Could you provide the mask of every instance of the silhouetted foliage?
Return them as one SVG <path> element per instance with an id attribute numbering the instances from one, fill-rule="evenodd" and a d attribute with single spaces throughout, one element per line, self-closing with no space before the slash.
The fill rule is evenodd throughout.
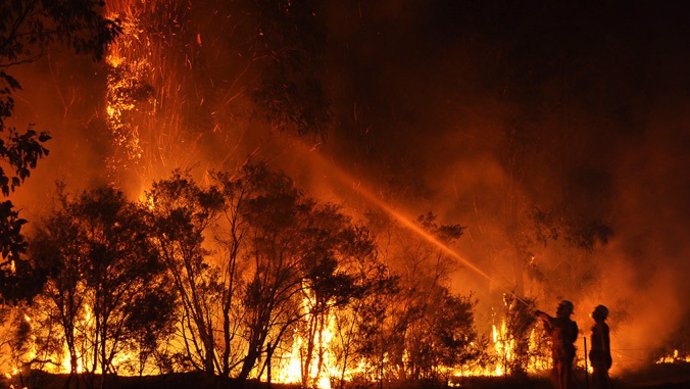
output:
<path id="1" fill-rule="evenodd" d="M 512 358 L 510 366 L 506 366 L 512 375 L 526 375 L 528 365 L 530 358 L 530 336 L 536 321 L 534 314 L 536 308 L 535 299 L 524 297 L 518 300 L 514 294 L 505 294 L 504 298 L 505 316 L 508 339 L 505 341 L 513 341 L 515 345 L 512 350 Z M 546 335 L 542 333 L 542 338 Z"/>
<path id="2" fill-rule="evenodd" d="M 78 53 L 91 54 L 97 61 L 102 57 L 107 46 L 115 37 L 120 30 L 116 22 L 104 18 L 101 13 L 103 1 L 85 0 L 28 0 L 24 1 L 0 1 L 0 190 L 5 198 L 28 177 L 32 169 L 36 167 L 38 160 L 49 154 L 45 144 L 51 137 L 44 131 L 38 132 L 31 126 L 23 132 L 8 123 L 14 108 L 13 93 L 21 88 L 21 83 L 6 71 L 10 67 L 33 61 L 41 57 L 52 43 L 63 43 Z M 31 291 L 17 286 L 24 281 L 14 279 L 27 275 L 14 272 L 20 265 L 20 254 L 26 250 L 27 245 L 21 233 L 21 226 L 27 222 L 20 217 L 9 199 L 0 203 L 0 248 L 2 255 L 0 262 L 0 295 L 7 301 L 30 296 Z"/>
<path id="3" fill-rule="evenodd" d="M 170 275 L 177 294 L 182 304 L 181 326 L 185 333 L 186 359 L 196 368 L 212 375 L 219 364 L 215 356 L 215 339 L 214 334 L 217 324 L 214 313 L 215 303 L 220 299 L 222 286 L 218 277 L 217 268 L 211 266 L 206 259 L 210 252 L 204 247 L 204 234 L 217 217 L 223 206 L 222 194 L 214 188 L 203 189 L 187 176 L 175 171 L 172 178 L 154 183 L 152 190 L 147 195 L 147 201 L 150 207 L 151 223 L 155 245 Z"/>
<path id="4" fill-rule="evenodd" d="M 177 322 L 177 295 L 172 287 L 170 277 L 159 277 L 154 286 L 150 288 L 148 293 L 137 295 L 132 302 L 131 314 L 127 318 L 124 324 L 125 331 L 130 334 L 127 348 L 132 354 L 137 356 L 138 364 L 136 372 L 141 376 L 144 372 L 150 359 L 154 359 L 159 369 L 159 373 L 165 373 L 170 372 L 167 363 L 169 356 L 159 350 L 162 344 L 170 341 Z"/>
<path id="5" fill-rule="evenodd" d="M 72 373 L 76 372 L 77 357 L 87 372 L 93 373 L 97 371 L 115 373 L 111 364 L 114 358 L 127 343 L 140 341 L 148 330 L 165 330 L 171 321 L 173 301 L 164 267 L 152 241 L 145 209 L 126 200 L 121 192 L 104 186 L 87 192 L 73 199 L 61 194 L 60 207 L 47 217 L 32 241 L 31 259 L 36 268 L 44 269 L 48 275 L 45 293 L 59 319 L 70 355 Z M 149 304 L 157 303 L 154 316 Z"/>
<path id="6" fill-rule="evenodd" d="M 470 346 L 478 338 L 474 330 L 473 301 L 468 297 L 453 295 L 447 288 L 440 285 L 429 285 L 406 291 L 403 295 L 401 305 L 391 331 L 396 346 L 389 353 L 394 364 L 398 365 L 401 379 L 421 379 L 438 378 L 443 375 L 442 367 L 460 365 L 475 357 L 477 350 Z"/>
<path id="7" fill-rule="evenodd" d="M 238 378 L 246 379 L 260 356 L 265 352 L 270 355 L 286 333 L 302 318 L 308 318 L 304 331 L 309 344 L 305 350 L 302 363 L 307 364 L 319 351 L 313 350 L 316 333 L 325 325 L 325 316 L 331 308 L 348 303 L 350 299 L 362 293 L 362 286 L 356 283 L 354 275 L 348 273 L 343 266 L 348 262 L 358 260 L 371 254 L 373 245 L 365 230 L 356 226 L 333 205 L 317 203 L 300 192 L 286 175 L 269 170 L 264 164 L 245 166 L 236 180 L 248 191 L 245 200 L 238 210 L 245 223 L 247 243 L 245 255 L 249 263 L 247 279 L 243 299 L 246 311 L 244 319 L 248 335 L 247 351 Z M 306 382 L 309 369 L 302 370 Z"/>
<path id="8" fill-rule="evenodd" d="M 334 316 L 337 342 L 332 347 L 340 368 L 339 385 L 342 389 L 345 384 L 345 375 L 347 370 L 361 366 L 362 360 L 379 361 L 382 355 L 385 325 L 392 311 L 392 305 L 400 292 L 399 287 L 399 278 L 391 273 L 387 266 L 382 263 L 377 254 L 363 258 L 354 266 L 357 271 L 357 284 L 362 285 L 363 293 L 355 300 L 351 304 L 335 310 Z M 365 382 L 369 380 L 371 371 L 360 371 L 360 377 L 350 377 L 351 380 L 361 379 Z"/>
<path id="9" fill-rule="evenodd" d="M 299 355 L 302 384 L 315 386 L 315 379 L 328 377 L 337 380 L 331 362 L 324 364 L 327 352 L 334 356 L 343 385 L 347 368 L 357 367 L 364 379 L 444 379 L 448 367 L 462 364 L 478 356 L 471 296 L 454 295 L 444 283 L 452 264 L 446 254 L 402 230 L 397 231 L 406 242 L 397 253 L 412 271 L 401 276 L 382 262 L 370 229 L 356 223 L 335 204 L 318 202 L 302 193 L 289 177 L 262 164 L 247 164 L 234 174 L 214 173 L 209 184 L 201 186 L 185 173 L 176 172 L 168 179 L 156 182 L 138 205 L 126 200 L 122 192 L 109 187 L 97 188 L 71 198 L 59 186 L 58 205 L 39 225 L 30 245 L 31 266 L 47 280 L 36 302 L 45 310 L 34 319 L 44 328 L 32 331 L 32 345 L 41 345 L 41 360 L 22 361 L 30 366 L 71 366 L 72 376 L 80 369 L 90 374 L 86 384 L 97 384 L 95 372 L 138 374 L 179 370 L 196 370 L 244 380 L 263 374 L 271 360 L 284 360 L 287 349 Z M 419 223 L 443 242 L 452 243 L 462 235 L 461 225 L 439 223 L 433 213 L 420 216 Z M 28 357 L 17 348 L 19 359 Z"/>
<path id="10" fill-rule="evenodd" d="M 366 319 L 362 320 L 361 328 L 362 332 L 357 341 L 357 352 L 375 366 L 370 373 L 382 380 L 404 381 L 409 380 L 445 379 L 448 372 L 444 367 L 461 365 L 480 356 L 480 348 L 475 346 L 482 340 L 477 336 L 474 326 L 473 308 L 475 304 L 471 297 L 454 294 L 448 286 L 448 274 L 459 265 L 443 251 L 383 215 L 372 213 L 370 217 L 377 233 L 386 237 L 389 246 L 378 247 L 387 257 L 394 258 L 398 263 L 395 282 L 390 289 L 384 289 L 377 302 L 366 303 L 360 312 Z M 460 238 L 464 230 L 460 224 L 441 224 L 433 212 L 418 216 L 417 224 L 444 244 L 451 245 Z"/>

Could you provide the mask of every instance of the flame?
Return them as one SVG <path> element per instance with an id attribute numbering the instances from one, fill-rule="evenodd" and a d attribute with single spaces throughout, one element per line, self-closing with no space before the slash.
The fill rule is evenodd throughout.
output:
<path id="1" fill-rule="evenodd" d="M 276 383 L 293 384 L 301 383 L 306 386 L 312 386 L 322 389 L 331 389 L 331 377 L 337 376 L 338 372 L 331 346 L 335 332 L 335 320 L 334 315 L 328 314 L 325 320 L 324 328 L 318 332 L 314 338 L 314 356 L 308 368 L 309 375 L 307 384 L 302 382 L 305 347 L 307 342 L 296 329 L 294 334 L 290 353 L 279 357 L 276 379 Z M 308 312 L 313 304 L 313 297 L 307 292 L 301 306 Z M 312 313 L 307 313 L 303 319 L 306 323 L 313 317 Z"/>
<path id="2" fill-rule="evenodd" d="M 331 377 L 339 377 L 342 372 L 338 369 L 335 356 L 332 351 L 332 341 L 336 332 L 334 316 L 329 314 L 323 330 L 315 338 L 315 348 L 323 347 L 324 351 L 321 357 L 316 352 L 314 359 L 309 367 L 309 382 L 302 382 L 305 349 L 307 340 L 296 330 L 289 352 L 277 357 L 275 382 L 286 384 L 300 384 L 325 389 L 331 389 Z M 491 325 L 491 332 L 489 350 L 493 362 L 482 366 L 477 364 L 449 367 L 438 367 L 455 377 L 485 376 L 490 377 L 506 376 L 511 373 L 511 367 L 517 356 L 516 350 L 518 346 L 517 341 L 510 336 L 509 330 L 505 317 Z M 528 373 L 540 373 L 550 368 L 548 352 L 540 341 L 538 328 L 533 328 L 529 335 L 529 345 L 528 360 L 526 368 Z M 360 360 L 357 367 L 345 369 L 344 380 L 349 381 L 358 374 L 362 374 L 368 370 L 368 361 Z M 311 304 L 310 297 L 305 297 L 302 306 L 306 307 Z M 403 351 L 403 360 L 407 360 L 407 352 Z M 370 377 L 373 382 L 379 377 Z M 322 370 L 317 369 L 320 362 Z M 303 320 L 309 320 L 309 314 Z M 473 343 L 472 347 L 478 346 Z"/>
<path id="3" fill-rule="evenodd" d="M 139 196 L 139 203 L 144 206 L 150 211 L 152 211 L 155 207 L 155 205 L 153 197 L 147 195 L 146 192 L 142 191 Z"/>
<path id="4" fill-rule="evenodd" d="M 105 103 L 105 120 L 111 136 L 112 154 L 107 160 L 108 172 L 118 178 L 125 171 L 127 180 L 138 180 L 143 183 L 167 174 L 174 169 L 195 166 L 203 159 L 199 156 L 198 143 L 200 135 L 197 129 L 186 124 L 184 113 L 188 105 L 196 105 L 197 100 L 191 99 L 184 88 L 190 80 L 190 71 L 195 64 L 202 42 L 201 32 L 188 30 L 191 6 L 185 2 L 172 2 L 157 0 L 113 0 L 106 4 L 106 17 L 121 20 L 122 33 L 109 47 L 105 60 L 108 67 Z M 198 105 L 203 105 L 203 97 Z"/>
<path id="5" fill-rule="evenodd" d="M 673 353 L 663 356 L 656 360 L 654 364 L 663 364 L 684 363 L 690 363 L 690 354 L 681 354 L 678 349 L 674 349 Z"/>
<path id="6" fill-rule="evenodd" d="M 300 354 L 303 344 L 303 340 L 301 336 L 295 334 L 290 353 L 285 358 L 281 358 L 281 362 L 278 367 L 278 375 L 276 381 L 277 383 L 294 384 L 301 382 L 301 358 Z"/>
<path id="7" fill-rule="evenodd" d="M 145 59 L 136 49 L 136 45 L 142 37 L 140 23 L 134 2 L 118 4 L 114 2 L 107 5 L 107 17 L 111 19 L 120 19 L 123 32 L 119 38 L 110 45 L 105 61 L 110 69 L 107 76 L 106 100 L 105 109 L 107 125 L 112 134 L 112 140 L 116 155 L 110 164 L 122 167 L 132 167 L 140 160 L 143 154 L 143 150 L 137 126 L 133 125 L 129 117 L 137 108 L 137 97 L 135 92 L 144 84 L 144 75 L 152 70 Z"/>
<path id="8" fill-rule="evenodd" d="M 71 372 L 71 362 L 70 358 L 69 351 L 65 343 L 63 350 L 64 357 L 61 362 L 59 369 L 56 373 L 67 373 Z M 76 371 L 79 375 L 84 372 L 82 359 L 77 359 L 77 364 Z"/>
<path id="9" fill-rule="evenodd" d="M 71 372 L 72 366 L 68 347 L 66 343 L 63 343 L 62 352 L 58 355 L 53 355 L 50 359 L 60 361 L 59 365 L 47 365 L 45 368 L 47 372 L 58 374 L 67 374 Z M 137 358 L 131 352 L 119 351 L 110 365 L 122 376 L 138 375 L 136 371 L 121 370 L 120 368 L 129 364 Z M 92 309 L 88 304 L 85 304 L 80 318 L 76 322 L 77 326 L 81 328 L 79 331 L 87 333 L 93 331 L 94 325 Z M 78 348 L 76 351 L 79 356 L 76 361 L 76 374 L 86 373 L 85 365 L 88 366 L 93 360 L 93 355 L 89 355 L 86 351 Z M 96 365 L 96 375 L 101 373 L 100 367 Z"/>
<path id="10" fill-rule="evenodd" d="M 454 377 L 470 377 L 475 376 L 496 377 L 508 375 L 512 373 L 511 368 L 518 358 L 517 347 L 519 347 L 518 342 L 511 336 L 508 325 L 504 317 L 499 323 L 493 322 L 491 329 L 491 343 L 488 349 L 492 362 L 482 366 L 475 363 L 468 365 L 454 368 L 452 371 Z M 540 340 L 540 331 L 534 326 L 530 331 L 528 342 L 527 359 L 525 368 L 527 373 L 534 374 L 538 374 L 547 370 L 550 368 L 548 353 L 544 345 Z M 476 346 L 473 342 L 472 347 Z"/>

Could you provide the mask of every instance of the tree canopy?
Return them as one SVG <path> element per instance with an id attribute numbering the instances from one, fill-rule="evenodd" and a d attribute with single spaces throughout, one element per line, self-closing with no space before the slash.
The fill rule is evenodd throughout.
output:
<path id="1" fill-rule="evenodd" d="M 29 0 L 25 1 L 0 1 L 0 190 L 5 200 L 0 203 L 0 284 L 0 294 L 7 302 L 25 296 L 14 275 L 27 267 L 20 263 L 20 254 L 26 251 L 27 243 L 21 233 L 22 226 L 26 223 L 19 215 L 13 204 L 7 197 L 28 178 L 40 159 L 48 155 L 46 144 L 51 136 L 45 131 L 37 131 L 32 124 L 25 130 L 19 130 L 10 123 L 15 105 L 13 93 L 21 88 L 21 83 L 8 72 L 12 67 L 38 60 L 51 44 L 64 44 L 77 53 L 91 55 L 96 61 L 101 59 L 108 45 L 120 31 L 117 21 L 110 20 L 102 15 L 104 2 L 91 0 Z"/>

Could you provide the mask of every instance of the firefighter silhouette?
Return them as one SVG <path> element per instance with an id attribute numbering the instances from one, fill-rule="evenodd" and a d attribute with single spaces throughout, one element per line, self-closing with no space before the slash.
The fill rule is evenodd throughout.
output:
<path id="1" fill-rule="evenodd" d="M 572 388 L 573 374 L 573 360 L 575 356 L 575 348 L 574 343 L 577 339 L 579 330 L 575 321 L 570 318 L 573 313 L 574 309 L 573 303 L 567 300 L 562 300 L 558 306 L 555 318 L 541 311 L 537 310 L 535 314 L 538 318 L 542 320 L 545 328 L 551 339 L 552 347 L 552 357 L 553 363 L 552 378 L 554 385 L 557 389 L 568 389 Z"/>
<path id="2" fill-rule="evenodd" d="M 609 310 L 603 305 L 598 305 L 590 316 L 595 320 L 595 324 L 592 328 L 591 337 L 591 349 L 589 353 L 589 359 L 593 370 L 592 375 L 592 380 L 593 388 L 598 389 L 607 389 L 611 388 L 608 372 L 612 364 L 612 360 L 610 348 L 609 328 L 605 321 L 608 316 Z"/>

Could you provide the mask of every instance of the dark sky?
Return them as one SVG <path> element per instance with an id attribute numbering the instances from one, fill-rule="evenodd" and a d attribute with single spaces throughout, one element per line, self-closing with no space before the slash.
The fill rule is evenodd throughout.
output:
<path id="1" fill-rule="evenodd" d="M 358 106 L 357 122 L 339 126 L 336 132 L 357 151 L 382 164 L 400 165 L 394 158 L 412 158 L 415 164 L 430 163 L 418 157 L 420 144 L 432 142 L 467 115 L 499 117 L 520 136 L 573 147 L 573 140 L 588 150 L 587 155 L 577 155 L 583 163 L 597 162 L 601 155 L 641 140 L 645 132 L 645 124 L 655 112 L 678 110 L 687 98 L 690 77 L 687 72 L 690 29 L 684 20 L 685 10 L 663 7 L 651 2 L 623 2 L 609 5 L 554 2 L 425 2 L 365 2 L 357 8 L 345 7 L 333 10 L 332 37 L 328 42 L 329 59 L 328 70 L 342 87 L 336 97 Z"/>

